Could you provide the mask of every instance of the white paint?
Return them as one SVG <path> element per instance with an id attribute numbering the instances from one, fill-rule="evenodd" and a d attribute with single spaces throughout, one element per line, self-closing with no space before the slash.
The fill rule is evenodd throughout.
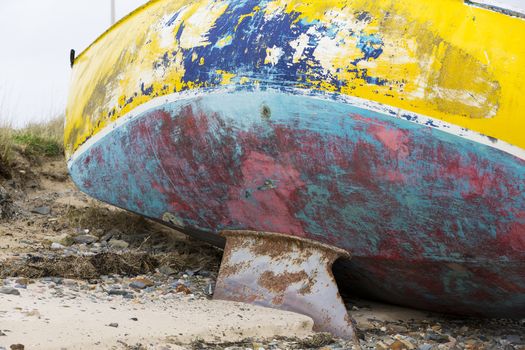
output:
<path id="1" fill-rule="evenodd" d="M 268 88 L 264 91 L 271 93 L 279 93 L 303 96 L 307 96 L 313 99 L 318 99 L 335 103 L 346 103 L 361 108 L 391 116 L 391 117 L 437 129 L 456 136 L 503 151 L 520 159 L 525 160 L 525 150 L 501 140 L 495 142 L 490 138 L 477 132 L 449 123 L 430 117 L 373 101 L 352 96 L 344 95 L 337 95 L 334 101 L 334 96 L 326 93 L 317 93 L 313 95 L 312 91 L 304 89 L 290 89 L 285 92 L 275 89 Z M 75 151 L 68 161 L 68 168 L 70 169 L 75 160 L 87 151 L 95 144 L 116 129 L 140 117 L 142 113 L 175 101 L 181 101 L 195 99 L 214 94 L 219 94 L 236 93 L 235 86 L 227 86 L 211 90 L 205 89 L 198 89 L 175 93 L 168 95 L 157 97 L 137 107 L 108 125 L 91 137 Z M 410 120 L 402 116 L 404 115 L 409 116 Z M 393 111 L 396 115 L 391 115 Z"/>
<path id="2" fill-rule="evenodd" d="M 305 49 L 309 46 L 309 42 L 310 38 L 307 34 L 303 33 L 301 33 L 299 37 L 295 40 L 289 42 L 289 44 L 294 50 L 293 59 L 292 63 L 299 63 L 301 60 Z"/>
<path id="3" fill-rule="evenodd" d="M 281 47 L 274 46 L 266 49 L 266 53 L 265 64 L 270 64 L 274 67 L 278 63 L 281 57 L 283 56 L 284 52 Z"/>
<path id="4" fill-rule="evenodd" d="M 227 8 L 228 4 L 222 1 L 215 1 L 217 2 L 212 2 L 207 6 L 201 6 L 188 18 L 184 21 L 185 25 L 185 28 L 180 37 L 180 47 L 184 49 L 189 49 L 202 46 L 206 46 L 210 44 L 208 40 L 209 31 L 213 28 L 217 19 L 224 11 Z M 180 17 L 185 18 L 185 12 L 193 11 L 195 8 L 189 7 L 185 11 L 181 11 Z"/>
<path id="5" fill-rule="evenodd" d="M 482 5 L 495 7 L 525 15 L 525 0 L 471 0 L 472 3 Z"/>
<path id="6" fill-rule="evenodd" d="M 314 58 L 319 62 L 325 71 L 335 72 L 335 68 L 333 62 L 334 57 L 344 57 L 344 51 L 338 44 L 337 40 L 324 36 L 318 42 L 317 46 L 313 53 Z"/>

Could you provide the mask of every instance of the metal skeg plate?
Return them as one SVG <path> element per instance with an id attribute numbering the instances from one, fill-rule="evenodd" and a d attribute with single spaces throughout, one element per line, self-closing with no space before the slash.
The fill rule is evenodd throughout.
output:
<path id="1" fill-rule="evenodd" d="M 335 260 L 341 257 L 349 258 L 350 254 L 346 251 L 310 240 L 282 234 L 250 231 L 225 231 L 220 234 L 226 238 L 226 245 L 213 299 L 236 301 L 300 313 L 311 317 L 314 321 L 314 330 L 327 332 L 344 339 L 354 340 L 358 344 L 353 324 L 340 295 L 331 268 Z"/>

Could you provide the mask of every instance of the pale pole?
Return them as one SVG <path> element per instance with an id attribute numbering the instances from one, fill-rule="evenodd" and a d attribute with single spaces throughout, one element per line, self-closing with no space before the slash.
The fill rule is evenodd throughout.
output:
<path id="1" fill-rule="evenodd" d="M 111 0 L 111 24 L 113 25 L 115 22 L 115 0 Z"/>

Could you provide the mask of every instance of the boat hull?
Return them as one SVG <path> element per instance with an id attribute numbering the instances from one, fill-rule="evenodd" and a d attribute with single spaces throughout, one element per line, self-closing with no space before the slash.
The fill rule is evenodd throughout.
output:
<path id="1" fill-rule="evenodd" d="M 190 232 L 196 230 L 213 239 L 220 230 L 252 230 L 284 233 L 316 240 L 350 251 L 353 259 L 340 264 L 345 281 L 369 295 L 399 304 L 446 312 L 490 316 L 523 317 L 525 311 L 525 161 L 493 146 L 480 143 L 464 135 L 455 135 L 417 115 L 373 108 L 362 101 L 300 91 L 267 88 L 262 90 L 220 89 L 165 96 L 143 106 L 117 122 L 114 127 L 92 139 L 70 162 L 71 176 L 81 190 L 96 198 Z"/>

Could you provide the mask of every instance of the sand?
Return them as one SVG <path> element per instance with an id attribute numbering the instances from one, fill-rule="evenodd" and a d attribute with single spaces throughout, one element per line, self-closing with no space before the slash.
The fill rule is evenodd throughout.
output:
<path id="1" fill-rule="evenodd" d="M 132 345 L 141 344 L 148 348 L 162 348 L 179 349 L 188 348 L 188 344 L 197 339 L 201 339 L 209 342 L 238 341 L 248 337 L 271 338 L 279 335 L 305 337 L 311 334 L 313 322 L 309 317 L 288 312 L 264 308 L 238 303 L 222 301 L 179 299 L 154 300 L 141 304 L 134 300 L 126 300 L 119 297 L 102 300 L 95 298 L 88 292 L 71 293 L 66 290 L 65 295 L 60 297 L 52 294 L 56 290 L 41 282 L 37 282 L 29 285 L 27 289 L 19 289 L 21 295 L 0 295 L 0 330 L 6 335 L 0 337 L 0 345 L 8 349 L 10 345 L 19 343 L 25 345 L 26 349 L 90 349 L 125 348 Z M 110 326 L 118 323 L 118 327 Z M 69 299 L 75 294 L 75 299 Z"/>

